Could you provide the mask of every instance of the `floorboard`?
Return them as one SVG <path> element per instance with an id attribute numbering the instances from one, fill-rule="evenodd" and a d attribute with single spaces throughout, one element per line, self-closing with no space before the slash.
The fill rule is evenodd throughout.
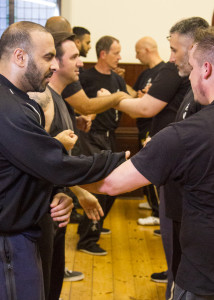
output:
<path id="1" fill-rule="evenodd" d="M 64 300 L 165 300 L 165 294 L 166 284 L 155 283 L 150 280 L 150 275 L 154 272 L 166 271 L 166 263 L 162 245 L 161 238 L 153 235 L 154 228 L 158 230 L 159 226 L 140 226 L 136 223 L 137 218 L 149 216 L 151 212 L 144 210 L 139 210 L 138 205 L 141 199 L 123 199 L 121 198 L 116 200 L 114 205 L 105 221 L 104 226 L 113 232 L 109 235 L 101 236 L 99 243 L 101 247 L 108 251 L 108 255 L 100 257 L 87 254 L 76 251 L 76 246 L 78 239 L 76 224 L 69 224 L 66 233 L 66 266 L 70 269 L 83 272 L 85 276 L 84 280 L 77 282 L 64 282 L 61 297 Z"/>

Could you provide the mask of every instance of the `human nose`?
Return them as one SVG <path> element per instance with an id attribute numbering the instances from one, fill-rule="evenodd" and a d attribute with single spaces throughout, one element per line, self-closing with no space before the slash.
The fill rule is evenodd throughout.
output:
<path id="1" fill-rule="evenodd" d="M 55 57 L 52 59 L 52 60 L 50 68 L 53 72 L 57 71 L 59 68 L 58 62 L 57 61 Z"/>
<path id="2" fill-rule="evenodd" d="M 79 67 L 83 67 L 83 65 L 84 65 L 82 61 L 78 56 L 77 65 Z"/>
<path id="3" fill-rule="evenodd" d="M 171 52 L 169 61 L 173 63 L 175 63 L 175 57 L 174 53 Z"/>

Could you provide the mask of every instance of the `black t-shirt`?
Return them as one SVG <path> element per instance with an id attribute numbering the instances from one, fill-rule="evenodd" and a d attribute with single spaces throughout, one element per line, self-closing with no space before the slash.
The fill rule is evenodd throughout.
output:
<path id="1" fill-rule="evenodd" d="M 62 95 L 63 99 L 65 99 L 71 96 L 72 96 L 78 92 L 82 89 L 82 87 L 80 83 L 80 81 L 75 81 L 77 82 L 74 82 L 70 84 L 63 90 Z"/>
<path id="2" fill-rule="evenodd" d="M 147 178 L 151 182 L 156 185 L 163 185 L 170 179 L 180 182 L 183 186 L 183 209 L 180 240 L 181 242 L 182 256 L 175 282 L 182 288 L 199 295 L 214 295 L 214 193 L 214 117 L 214 102 L 198 112 L 198 113 L 181 122 L 173 123 L 155 135 L 149 143 L 137 154 L 130 159 L 137 170 Z"/>
<path id="3" fill-rule="evenodd" d="M 166 211 L 165 209 L 166 215 L 167 217 L 175 221 L 180 222 L 181 222 L 182 212 L 182 208 L 183 190 L 182 185 L 178 182 L 173 181 L 175 180 L 169 180 L 164 186 L 165 205 Z M 201 110 L 202 106 L 199 103 L 195 102 L 193 93 L 191 87 L 190 87 L 177 113 L 175 121 L 180 121 L 185 119 Z"/>
<path id="4" fill-rule="evenodd" d="M 190 86 L 190 82 L 187 76 L 182 78 L 178 75 L 177 68 L 174 63 L 167 62 L 161 69 L 158 73 L 154 80 L 153 79 L 152 85 L 148 92 L 149 95 L 162 101 L 167 103 L 163 110 L 158 113 L 157 115 L 152 118 L 152 123 L 150 132 L 150 136 L 152 136 L 164 128 L 169 124 L 174 121 L 177 112 L 183 100 L 186 93 Z"/>
<path id="5" fill-rule="evenodd" d="M 124 80 L 119 75 L 112 71 L 110 75 L 100 73 L 94 67 L 87 70 L 80 74 L 80 81 L 83 88 L 87 96 L 91 98 L 97 97 L 97 91 L 102 88 L 106 89 L 112 93 L 114 93 L 118 91 L 122 91 L 127 92 L 126 88 L 126 84 Z M 92 121 L 91 131 L 114 131 L 118 126 L 121 115 L 122 113 L 112 108 L 102 113 L 96 115 L 96 118 Z"/>
<path id="6" fill-rule="evenodd" d="M 152 83 L 153 83 L 154 78 L 155 78 L 160 70 L 165 64 L 164 62 L 160 62 L 160 63 L 155 66 L 155 67 L 147 69 L 140 74 L 133 88 L 136 91 L 141 90 L 145 88 L 147 84 Z M 142 134 L 142 138 L 144 138 L 146 133 L 150 131 L 150 129 L 152 118 L 137 118 L 136 121 L 137 126 L 140 134 L 141 132 Z"/>

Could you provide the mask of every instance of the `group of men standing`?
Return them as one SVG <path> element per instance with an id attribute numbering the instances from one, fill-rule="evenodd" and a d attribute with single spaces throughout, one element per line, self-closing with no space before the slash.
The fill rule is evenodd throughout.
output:
<path id="1" fill-rule="evenodd" d="M 85 47 L 77 49 L 74 36 L 68 23 L 64 22 L 66 28 L 61 31 L 53 29 L 58 26 L 58 22 L 47 22 L 47 27 L 52 28 L 52 35 L 43 26 L 30 22 L 19 22 L 9 26 L 3 34 L 0 41 L 0 122 L 1 126 L 0 159 L 1 170 L 0 181 L 0 280 L 0 299 L 54 299 L 59 296 L 64 270 L 64 262 L 60 263 L 61 269 L 58 291 L 54 295 L 50 295 L 48 282 L 45 297 L 44 292 L 40 260 L 36 242 L 40 234 L 38 224 L 51 208 L 49 217 L 58 222 L 61 230 L 68 222 L 73 202 L 64 192 L 63 188 L 80 185 L 92 192 L 108 194 L 97 198 L 85 191 L 80 191 L 84 196 L 80 202 L 85 211 L 84 222 L 79 226 L 80 240 L 77 249 L 91 254 L 102 255 L 107 253 L 97 244 L 102 228 L 103 218 L 107 215 L 114 201 L 115 195 L 149 184 L 166 187 L 172 181 L 181 184 L 182 196 L 177 200 L 167 196 L 167 188 L 163 195 L 166 211 L 174 202 L 183 204 L 181 227 L 173 224 L 173 240 L 180 246 L 178 236 L 181 231 L 181 254 L 173 273 L 173 279 L 176 283 L 173 299 L 211 300 L 214 296 L 213 261 L 213 167 L 213 126 L 212 109 L 214 76 L 213 71 L 214 35 L 211 30 L 202 30 L 196 34 L 197 28 L 207 28 L 207 22 L 200 18 L 191 18 L 177 23 L 170 31 L 171 63 L 164 63 L 159 59 L 151 69 L 160 64 L 160 69 L 152 80 L 149 90 L 137 99 L 128 99 L 125 81 L 112 70 L 117 67 L 120 56 L 120 41 L 110 36 L 104 36 L 96 43 L 96 48 L 98 60 L 94 68 L 81 73 L 79 82 L 79 69 L 82 65 L 79 56 L 79 51 L 86 55 L 90 43 L 88 39 Z M 127 153 L 112 153 L 115 149 L 115 137 L 114 132 L 120 120 L 121 110 L 135 117 L 152 118 L 151 140 L 139 153 L 126 162 Z M 85 154 L 90 156 L 71 156 L 71 151 L 76 140 L 75 131 L 75 117 L 69 104 L 81 114 L 96 114 L 89 132 L 81 132 L 80 138 Z M 184 106 L 182 101 L 189 88 L 188 78 L 179 78 L 172 62 L 176 64 L 182 77 L 190 75 L 195 100 L 208 106 L 186 121 L 173 124 L 162 130 L 168 124 L 174 120 L 175 114 L 181 103 L 183 119 L 190 115 L 189 111 L 196 111 L 190 90 Z M 28 96 L 26 92 L 44 92 L 48 83 L 48 93 L 43 104 L 44 112 L 38 104 Z M 177 79 L 170 84 L 170 90 L 164 82 L 165 74 L 174 74 Z M 57 236 L 62 239 L 60 254 L 63 261 L 64 229 Z M 52 137 L 44 130 L 45 122 L 44 113 L 49 123 L 49 127 Z M 97 98 L 97 91 L 103 87 L 113 95 L 100 92 L 101 97 Z M 194 234 L 197 223 L 198 235 Z M 66 98 L 67 103 L 62 99 L 61 94 Z M 57 136 L 61 131 L 65 131 L 63 135 Z M 86 120 L 84 128 L 88 131 Z"/>

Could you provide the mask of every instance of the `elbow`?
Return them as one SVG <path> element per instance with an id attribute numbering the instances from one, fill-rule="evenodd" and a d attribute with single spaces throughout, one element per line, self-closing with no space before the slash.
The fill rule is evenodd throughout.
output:
<path id="1" fill-rule="evenodd" d="M 115 183 L 115 181 L 108 177 L 104 179 L 103 184 L 103 185 L 100 190 L 101 193 L 106 194 L 110 196 L 115 196 L 119 194 L 120 194 L 119 188 L 118 187 Z"/>

